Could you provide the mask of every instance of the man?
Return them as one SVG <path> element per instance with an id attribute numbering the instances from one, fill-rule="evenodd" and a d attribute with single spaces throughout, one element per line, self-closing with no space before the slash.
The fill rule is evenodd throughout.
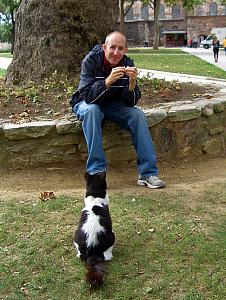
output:
<path id="1" fill-rule="evenodd" d="M 133 61 L 125 55 L 127 52 L 125 36 L 118 32 L 112 32 L 106 37 L 105 44 L 101 46 L 97 45 L 87 54 L 82 63 L 80 79 L 78 90 L 73 96 L 71 102 L 75 114 L 82 122 L 82 126 L 87 144 L 88 152 L 87 167 L 87 172 L 91 175 L 104 172 L 106 171 L 107 164 L 102 145 L 102 132 L 101 127 L 103 120 L 108 120 L 118 124 L 124 129 L 130 132 L 137 155 L 137 163 L 139 174 L 137 184 L 151 188 L 161 188 L 165 187 L 165 183 L 158 178 L 158 170 L 156 164 L 156 154 L 144 114 L 139 108 L 135 107 L 141 95 L 137 82 L 137 70 L 134 66 Z"/>
<path id="2" fill-rule="evenodd" d="M 216 36 L 213 38 L 212 47 L 213 45 L 213 50 L 214 58 L 215 62 L 218 62 L 219 46 L 219 41 Z"/>
<path id="3" fill-rule="evenodd" d="M 225 54 L 226 56 L 226 36 L 223 41 L 223 46 Z"/>

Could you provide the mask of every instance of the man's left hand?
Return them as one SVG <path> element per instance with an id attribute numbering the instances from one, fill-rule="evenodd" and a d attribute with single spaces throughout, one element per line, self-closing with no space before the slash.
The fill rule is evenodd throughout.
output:
<path id="1" fill-rule="evenodd" d="M 130 80 L 129 89 L 130 91 L 134 90 L 134 89 L 136 85 L 136 80 L 138 73 L 137 69 L 134 67 L 126 67 L 125 70 L 126 70 L 126 74 L 128 75 Z"/>

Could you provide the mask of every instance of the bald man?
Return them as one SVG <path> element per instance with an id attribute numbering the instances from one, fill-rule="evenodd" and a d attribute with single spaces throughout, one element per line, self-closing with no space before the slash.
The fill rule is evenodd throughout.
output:
<path id="1" fill-rule="evenodd" d="M 115 123 L 119 125 L 124 129 L 130 132 L 132 140 L 137 156 L 137 164 L 139 175 L 137 182 L 138 185 L 150 188 L 161 188 L 165 187 L 165 183 L 158 178 L 158 171 L 156 163 L 156 154 L 145 116 L 139 108 L 135 107 L 141 95 L 137 82 L 137 71 L 132 60 L 126 56 L 128 50 L 126 47 L 126 37 L 119 32 L 115 31 L 108 34 L 103 45 L 97 45 L 87 54 L 82 63 L 79 87 L 76 93 L 73 94 L 71 104 L 75 115 L 82 121 L 82 125 L 88 149 L 88 157 L 86 166 L 87 172 L 91 175 L 106 172 L 107 167 L 107 163 L 102 144 L 102 131 L 101 126 L 104 119 Z"/>

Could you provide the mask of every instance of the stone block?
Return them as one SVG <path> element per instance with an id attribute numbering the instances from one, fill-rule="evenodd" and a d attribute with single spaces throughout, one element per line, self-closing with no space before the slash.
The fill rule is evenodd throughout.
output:
<path id="1" fill-rule="evenodd" d="M 78 149 L 80 153 L 87 153 L 87 145 L 84 137 L 83 137 L 78 145 Z"/>
<path id="2" fill-rule="evenodd" d="M 5 137 L 10 140 L 17 140 L 31 138 L 37 138 L 47 136 L 54 127 L 55 129 L 55 121 L 43 121 L 41 122 L 35 122 L 19 124 L 3 124 L 3 128 L 5 133 Z"/>
<path id="3" fill-rule="evenodd" d="M 201 108 L 194 105 L 182 105 L 180 106 L 175 106 L 171 108 L 168 112 L 169 121 L 174 122 L 186 121 L 198 118 L 201 116 Z"/>
<path id="4" fill-rule="evenodd" d="M 3 125 L 0 125 L 0 135 L 1 137 L 4 133 Z"/>
<path id="5" fill-rule="evenodd" d="M 150 127 L 152 127 L 158 124 L 166 118 L 167 118 L 167 114 L 166 110 L 162 109 L 145 109 L 147 110 L 143 110 L 146 116 L 149 128 Z"/>
<path id="6" fill-rule="evenodd" d="M 67 145 L 78 145 L 80 141 L 80 137 L 78 135 L 74 134 L 62 134 L 47 141 L 46 144 L 51 147 L 52 146 L 57 147 L 61 147 Z"/>
<path id="7" fill-rule="evenodd" d="M 61 120 L 56 123 L 56 129 L 57 133 L 62 135 L 65 134 L 69 134 L 71 133 L 78 134 L 82 133 L 81 121 L 72 121 L 74 122 L 67 120 Z"/>
<path id="8" fill-rule="evenodd" d="M 196 106 L 201 108 L 202 115 L 206 116 L 207 117 L 213 115 L 214 111 L 213 110 L 213 104 L 208 101 L 210 100 L 200 100 L 196 102 L 195 103 Z"/>
<path id="9" fill-rule="evenodd" d="M 103 148 L 106 149 L 110 149 L 113 147 L 122 145 L 121 146 L 127 145 L 126 146 L 132 145 L 132 141 L 130 133 L 127 132 L 127 131 L 120 129 L 116 130 L 116 127 L 115 130 L 110 131 L 106 132 L 106 129 L 104 130 L 103 135 Z"/>
<path id="10" fill-rule="evenodd" d="M 128 146 L 130 147 L 116 147 L 115 149 L 111 149 L 106 151 L 106 157 L 108 162 L 111 163 L 124 162 L 122 161 L 127 162 L 131 161 L 136 160 L 136 154 L 133 146 Z"/>
<path id="11" fill-rule="evenodd" d="M 220 103 L 216 103 L 213 105 L 213 109 L 215 113 L 219 113 L 224 111 L 224 103 L 222 102 Z"/>
<path id="12" fill-rule="evenodd" d="M 221 139 L 214 139 L 207 141 L 203 146 L 203 152 L 210 156 L 224 155 L 224 149 L 223 144 Z"/>
<path id="13" fill-rule="evenodd" d="M 213 116 L 213 105 L 209 104 L 205 106 L 202 108 L 202 114 L 207 117 L 211 116 L 212 114 Z"/>
<path id="14" fill-rule="evenodd" d="M 37 150 L 42 143 L 37 139 L 32 139 L 34 140 L 28 139 L 25 140 L 10 141 L 6 146 L 6 150 L 9 155 L 18 155 L 21 153 L 23 153 L 23 155 L 31 155 L 29 154 Z"/>
<path id="15" fill-rule="evenodd" d="M 222 111 L 221 113 L 215 114 L 208 118 L 207 129 L 208 133 L 212 136 L 213 135 L 218 134 L 224 131 L 225 125 L 225 115 Z"/>
<path id="16" fill-rule="evenodd" d="M 211 127 L 208 129 L 209 133 L 211 136 L 217 134 L 221 133 L 225 130 L 224 129 L 223 125 L 219 124 L 218 125 L 211 128 Z"/>
<path id="17" fill-rule="evenodd" d="M 175 131 L 170 128 L 162 127 L 161 129 L 160 127 L 159 133 L 157 138 L 157 142 L 159 146 L 161 153 L 171 153 L 175 151 L 177 146 L 177 136 Z"/>

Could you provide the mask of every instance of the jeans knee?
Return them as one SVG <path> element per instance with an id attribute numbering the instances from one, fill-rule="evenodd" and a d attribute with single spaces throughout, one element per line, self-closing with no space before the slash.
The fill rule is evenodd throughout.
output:
<path id="1" fill-rule="evenodd" d="M 87 104 L 87 109 L 84 114 L 84 118 L 86 118 L 90 119 L 90 118 L 94 120 L 95 119 L 101 119 L 102 115 L 102 113 L 98 105 L 94 104 L 89 104 L 88 106 Z"/>
<path id="2" fill-rule="evenodd" d="M 136 108 L 133 113 L 133 120 L 136 120 L 138 122 L 142 122 L 146 120 L 146 117 L 143 111 L 137 108 Z"/>

